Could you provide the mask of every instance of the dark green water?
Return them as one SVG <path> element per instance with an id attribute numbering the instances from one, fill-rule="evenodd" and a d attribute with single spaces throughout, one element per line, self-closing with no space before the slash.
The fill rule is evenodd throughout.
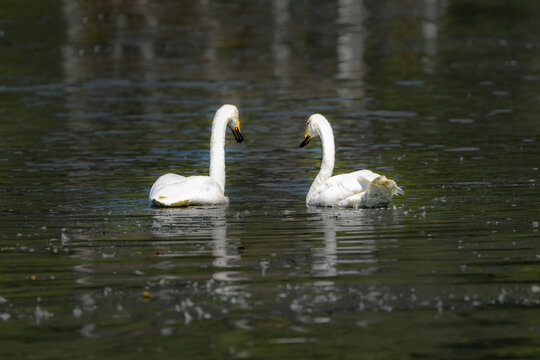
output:
<path id="1" fill-rule="evenodd" d="M 21 1 L 0 2 L 0 358 L 53 359 L 241 358 L 260 359 L 538 359 L 540 355 L 540 195 L 537 186 L 540 170 L 540 3 L 533 1 L 236 1 Z M 333 124 L 337 148 L 336 174 L 366 167 L 394 179 L 406 192 L 386 209 L 370 210 L 306 209 L 305 195 L 321 161 L 320 141 L 299 150 L 308 115 L 321 111 Z M 204 174 L 208 171 L 210 122 L 215 110 L 224 102 L 238 105 L 246 142 L 239 144 L 227 135 L 227 207 L 164 209 L 148 208 L 147 195 L 151 185 L 162 173 Z"/>

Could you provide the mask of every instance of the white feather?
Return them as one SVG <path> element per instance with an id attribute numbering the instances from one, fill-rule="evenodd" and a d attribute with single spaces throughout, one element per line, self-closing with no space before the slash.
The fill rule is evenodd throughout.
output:
<path id="1" fill-rule="evenodd" d="M 332 176 L 335 158 L 334 139 L 332 129 L 327 119 L 319 114 L 314 114 L 308 120 L 307 125 L 306 138 L 320 136 L 323 148 L 323 159 L 321 168 L 306 197 L 306 204 L 317 206 L 363 207 L 367 208 L 388 206 L 394 194 L 404 194 L 394 181 L 369 170 L 361 170 L 350 173 Z"/>
<path id="2" fill-rule="evenodd" d="M 213 121 L 210 149 L 210 176 L 194 176 L 186 177 L 170 173 L 160 176 L 152 187 L 149 194 L 149 201 L 151 205 L 165 207 L 171 207 L 195 205 L 211 205 L 227 203 L 229 198 L 224 195 L 225 179 L 225 155 L 224 148 L 226 127 L 235 128 L 239 131 L 238 109 L 232 105 L 224 105 L 217 111 Z"/>

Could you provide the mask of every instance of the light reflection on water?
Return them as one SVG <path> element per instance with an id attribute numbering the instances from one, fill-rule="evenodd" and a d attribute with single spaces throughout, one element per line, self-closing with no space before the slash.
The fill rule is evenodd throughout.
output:
<path id="1" fill-rule="evenodd" d="M 479 4 L 476 10 L 462 1 L 385 2 L 351 1 L 296 2 L 280 0 L 269 2 L 104 2 L 99 4 L 65 1 L 43 8 L 3 9 L 8 21 L 0 24 L 3 73 L 0 77 L 0 317 L 2 349 L 11 357 L 158 357 L 223 358 L 350 357 L 357 354 L 382 358 L 527 358 L 537 358 L 539 289 L 538 270 L 538 155 L 537 42 L 529 36 L 537 32 L 537 3 Z M 332 122 L 337 140 L 336 174 L 366 167 L 394 178 L 405 191 L 388 209 L 362 210 L 305 208 L 305 195 L 320 165 L 320 147 L 298 150 L 307 117 L 313 112 L 323 112 Z M 246 141 L 240 145 L 228 138 L 226 152 L 228 206 L 179 209 L 151 209 L 147 203 L 148 190 L 157 176 L 170 171 L 190 175 L 207 173 L 210 121 L 217 107 L 226 102 L 238 104 Z"/>

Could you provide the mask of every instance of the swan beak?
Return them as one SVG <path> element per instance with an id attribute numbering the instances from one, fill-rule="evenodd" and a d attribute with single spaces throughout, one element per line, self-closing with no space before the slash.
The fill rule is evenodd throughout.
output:
<path id="1" fill-rule="evenodd" d="M 306 127 L 306 133 L 304 138 L 302 142 L 299 146 L 301 147 L 299 148 L 302 148 L 308 144 L 311 140 L 311 138 L 308 134 L 308 129 L 310 128 Z"/>
<path id="2" fill-rule="evenodd" d="M 311 137 L 310 136 L 306 134 L 302 142 L 299 146 L 301 147 L 299 148 L 302 148 L 308 144 L 311 140 Z"/>
<path id="3" fill-rule="evenodd" d="M 238 143 L 241 143 L 244 139 L 241 133 L 240 128 L 240 122 L 238 119 L 238 123 L 237 125 L 232 131 L 233 134 L 235 138 Z"/>

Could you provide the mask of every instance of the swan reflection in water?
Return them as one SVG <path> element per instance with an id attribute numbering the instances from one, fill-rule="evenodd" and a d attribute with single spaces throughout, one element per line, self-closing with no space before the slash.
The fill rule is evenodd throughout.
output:
<path id="1" fill-rule="evenodd" d="M 391 224 L 393 219 L 393 209 L 367 209 L 359 210 L 336 208 L 308 207 L 308 213 L 314 215 L 314 220 L 319 219 L 321 229 L 323 233 L 324 247 L 311 247 L 311 276 L 316 277 L 334 277 L 340 275 L 368 275 L 378 271 L 376 254 L 380 246 L 377 242 L 379 237 L 376 232 L 379 224 Z M 385 239 L 392 241 L 384 234 Z"/>
<path id="2" fill-rule="evenodd" d="M 172 256 L 204 256 L 209 252 L 205 249 L 207 244 L 211 244 L 213 260 L 212 266 L 221 270 L 213 273 L 213 279 L 219 281 L 238 281 L 243 279 L 238 271 L 226 270 L 238 267 L 238 263 L 241 259 L 239 241 L 227 241 L 227 227 L 226 214 L 227 204 L 208 207 L 196 207 L 161 209 L 156 209 L 153 218 L 152 231 L 155 236 L 160 239 L 159 246 L 169 244 L 173 247 L 184 245 L 188 242 L 203 245 L 196 248 L 201 250 L 185 250 L 178 252 L 173 252 Z"/>

